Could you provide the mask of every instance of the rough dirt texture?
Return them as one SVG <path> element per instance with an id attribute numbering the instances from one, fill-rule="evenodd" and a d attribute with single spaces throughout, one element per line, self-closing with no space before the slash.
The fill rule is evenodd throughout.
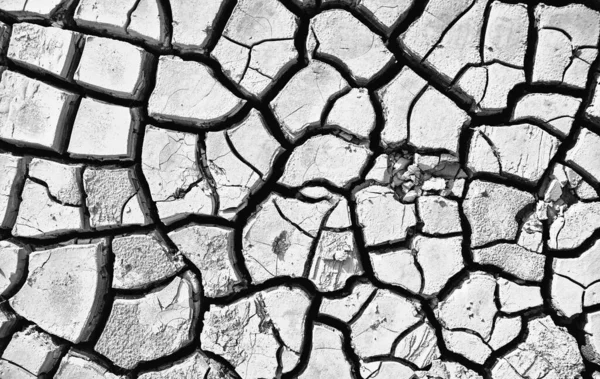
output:
<path id="1" fill-rule="evenodd" d="M 0 379 L 600 379 L 600 3 L 585 0 L 0 0 Z"/>

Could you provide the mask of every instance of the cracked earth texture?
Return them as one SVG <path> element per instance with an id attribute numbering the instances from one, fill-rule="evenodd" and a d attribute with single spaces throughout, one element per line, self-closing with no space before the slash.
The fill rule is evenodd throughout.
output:
<path id="1" fill-rule="evenodd" d="M 0 378 L 115 379 L 280 379 L 600 379 L 600 4 L 591 0 L 85 0 L 0 0 Z"/>

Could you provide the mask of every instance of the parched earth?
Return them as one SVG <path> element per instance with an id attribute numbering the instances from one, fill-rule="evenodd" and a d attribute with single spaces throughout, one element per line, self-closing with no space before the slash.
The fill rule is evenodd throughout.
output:
<path id="1" fill-rule="evenodd" d="M 600 5 L 597 1 L 425 0 L 0 0 L 0 379 L 46 378 L 69 379 L 284 378 L 317 379 L 600 379 L 600 85 Z"/>

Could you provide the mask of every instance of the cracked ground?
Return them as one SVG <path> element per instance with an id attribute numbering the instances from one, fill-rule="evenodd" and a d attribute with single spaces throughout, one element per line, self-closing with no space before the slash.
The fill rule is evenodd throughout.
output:
<path id="1" fill-rule="evenodd" d="M 69 379 L 273 379 L 600 379 L 600 6 L 597 1 L 431 0 L 0 0 L 0 379 L 46 378 Z"/>

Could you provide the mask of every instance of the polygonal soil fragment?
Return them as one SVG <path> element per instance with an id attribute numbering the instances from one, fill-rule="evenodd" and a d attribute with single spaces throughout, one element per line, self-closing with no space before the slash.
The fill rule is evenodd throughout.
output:
<path id="1" fill-rule="evenodd" d="M 315 323 L 313 327 L 312 335 L 312 349 L 309 356 L 308 364 L 306 368 L 299 377 L 301 379 L 322 379 L 334 377 L 342 379 L 353 379 L 351 367 L 342 349 L 343 341 L 343 336 L 339 330 L 324 324 Z"/>
<path id="2" fill-rule="evenodd" d="M 560 136 L 565 137 L 570 133 L 575 115 L 579 108 L 581 103 L 581 99 L 561 94 L 532 93 L 524 96 L 519 99 L 512 113 L 511 121 L 516 121 L 534 119 L 541 122 L 551 130 Z"/>
<path id="3" fill-rule="evenodd" d="M 28 247 L 22 247 L 8 241 L 0 241 L 0 271 L 3 275 L 0 275 L 0 294 L 7 299 L 17 287 L 21 281 L 26 270 L 26 261 L 30 251 Z"/>
<path id="4" fill-rule="evenodd" d="M 205 177 L 200 170 L 198 159 L 198 136 L 194 134 L 167 130 L 147 125 L 142 150 L 142 171 L 148 183 L 152 199 L 155 203 L 160 217 L 165 223 L 188 214 L 213 214 L 215 205 L 212 192 Z"/>
<path id="5" fill-rule="evenodd" d="M 103 305 L 102 298 L 105 294 L 107 284 L 107 275 L 105 271 L 106 251 L 103 241 L 94 244 L 80 245 L 70 245 L 53 249 L 33 252 L 29 255 L 28 278 L 16 295 L 10 299 L 10 304 L 17 314 L 33 322 L 47 332 L 65 339 L 73 343 L 77 343 L 87 340 L 95 328 Z"/>
<path id="6" fill-rule="evenodd" d="M 204 49 L 209 41 L 220 12 L 223 8 L 226 1 L 222 0 L 209 0 L 199 4 L 194 2 L 180 1 L 172 1 L 171 8 L 173 23 L 172 42 L 175 47 L 184 51 L 198 51 Z"/>
<path id="7" fill-rule="evenodd" d="M 550 317 L 546 317 L 530 320 L 527 325 L 528 333 L 525 340 L 513 350 L 498 360 L 492 368 L 492 378 L 495 379 L 535 377 L 540 378 L 579 378 L 584 368 L 583 362 L 575 338 L 570 335 L 565 328 L 556 326 Z"/>
<path id="8" fill-rule="evenodd" d="M 294 142 L 305 133 L 308 128 L 319 126 L 323 109 L 333 96 L 347 88 L 347 83 L 336 69 L 329 65 L 312 59 L 308 66 L 299 71 L 284 87 L 269 105 L 287 137 Z"/>
<path id="9" fill-rule="evenodd" d="M 43 237 L 85 228 L 85 223 L 82 205 L 83 200 L 80 185 L 82 166 L 76 165 L 67 165 L 51 161 L 39 159 L 33 159 L 29 166 L 28 176 L 21 196 L 22 200 L 20 205 L 19 212 L 13 230 L 14 236 Z"/>
<path id="10" fill-rule="evenodd" d="M 146 74 L 150 64 L 150 54 L 138 47 L 124 42 L 111 39 L 92 36 L 87 36 L 79 64 L 73 78 L 81 86 L 103 92 L 113 96 L 131 99 L 140 99 L 144 94 Z"/>
<path id="11" fill-rule="evenodd" d="M 548 244 L 549 248 L 558 250 L 565 249 L 573 249 L 578 247 L 596 231 L 600 226 L 600 202 L 579 202 L 572 205 L 567 209 L 559 213 L 553 222 L 550 227 Z"/>
<path id="12" fill-rule="evenodd" d="M 454 154 L 458 154 L 459 141 L 459 137 L 463 128 L 470 120 L 469 116 L 446 96 L 432 87 L 428 87 L 414 102 L 408 117 L 409 142 L 419 149 L 443 149 Z"/>
<path id="13" fill-rule="evenodd" d="M 580 4 L 571 4 L 566 6 L 558 7 L 541 4 L 535 8 L 535 14 L 538 33 L 531 81 L 536 82 L 565 84 L 569 86 L 583 89 L 586 85 L 588 72 L 591 64 L 595 59 L 598 53 L 597 46 L 600 33 L 600 13 Z"/>
<path id="14" fill-rule="evenodd" d="M 446 199 L 440 196 L 422 196 L 417 198 L 417 210 L 420 218 L 424 224 L 422 230 L 425 233 L 439 235 L 457 233 L 462 232 L 460 221 L 459 211 L 457 202 L 452 200 Z"/>
<path id="15" fill-rule="evenodd" d="M 2 359 L 18 365 L 32 374 L 36 376 L 46 374 L 54 368 L 60 358 L 65 347 L 49 335 L 39 330 L 32 326 L 28 326 L 23 331 L 15 333 L 4 351 L 2 355 Z"/>
<path id="16" fill-rule="evenodd" d="M 194 277 L 186 273 L 183 277 L 177 277 L 166 286 L 141 297 L 117 296 L 114 301 L 111 312 L 106 325 L 94 348 L 117 365 L 126 369 L 132 369 L 142 362 L 154 360 L 168 355 L 187 345 L 192 341 L 193 329 L 193 318 L 199 308 L 199 285 Z"/>
<path id="17" fill-rule="evenodd" d="M 490 335 L 492 327 L 493 316 L 496 311 L 493 299 L 493 293 L 495 289 L 495 281 L 492 276 L 481 272 L 470 273 L 468 278 L 458 286 L 450 295 L 450 296 L 442 301 L 436 313 L 438 317 L 444 326 L 449 329 L 458 328 L 469 328 L 481 336 L 486 338 Z M 472 300 L 477 300 L 474 304 Z"/>
<path id="18" fill-rule="evenodd" d="M 204 326 L 200 339 L 202 349 L 216 354 L 227 360 L 243 378 L 254 379 L 266 377 L 274 377 L 279 368 L 285 373 L 291 370 L 297 365 L 304 337 L 305 321 L 310 301 L 307 294 L 300 289 L 283 287 L 270 288 L 256 293 L 248 298 L 244 298 L 230 305 L 211 305 L 204 319 Z M 280 365 L 278 356 L 282 351 L 282 361 Z"/>
<path id="19" fill-rule="evenodd" d="M 539 127 L 529 124 L 517 124 L 508 126 L 482 126 L 475 129 L 475 134 L 471 141 L 468 165 L 474 172 L 489 172 L 507 175 L 513 175 L 532 182 L 537 182 L 542 176 L 550 161 L 557 152 L 559 145 L 559 140 Z"/>
<path id="20" fill-rule="evenodd" d="M 95 228 L 112 227 L 131 224 L 138 225 L 147 224 L 149 219 L 133 170 L 127 169 L 115 169 L 87 168 L 83 175 L 83 183 L 86 194 L 86 202 L 90 215 L 90 227 Z"/>
<path id="21" fill-rule="evenodd" d="M 551 285 L 551 305 L 558 315 L 569 318 L 582 312 L 583 310 L 583 301 L 585 289 L 578 283 L 567 277 L 553 275 Z"/>
<path id="22" fill-rule="evenodd" d="M 72 379 L 76 378 L 97 379 L 122 379 L 123 377 L 115 375 L 109 372 L 108 369 L 102 366 L 87 355 L 73 350 L 70 350 L 63 358 L 55 375 L 55 379 Z"/>
<path id="23" fill-rule="evenodd" d="M 478 264 L 494 266 L 522 280 L 540 282 L 544 274 L 544 267 L 546 259 L 544 255 L 528 250 L 516 244 L 506 243 L 499 243 L 488 247 L 472 250 L 473 260 Z"/>
<path id="24" fill-rule="evenodd" d="M 79 34 L 53 27 L 43 27 L 38 25 L 27 23 L 18 23 L 13 26 L 9 46 L 7 53 L 7 57 L 12 60 L 23 64 L 34 70 L 42 70 L 61 77 L 68 78 L 70 74 L 74 59 L 77 54 L 76 44 L 79 38 Z"/>
<path id="25" fill-rule="evenodd" d="M 169 237 L 177 246 L 181 254 L 187 257 L 201 272 L 203 292 L 205 296 L 210 297 L 226 296 L 232 293 L 241 283 L 241 279 L 232 262 L 234 232 L 231 228 L 199 225 L 190 225 L 169 233 Z"/>
<path id="26" fill-rule="evenodd" d="M 161 239 L 157 233 L 153 233 L 148 235 L 134 235 L 117 237 L 112 240 L 112 251 L 115 256 L 112 287 L 116 289 L 142 289 L 173 276 L 185 266 L 182 260 L 168 251 L 166 244 Z"/>
<path id="27" fill-rule="evenodd" d="M 497 313 L 492 334 L 486 343 L 494 350 L 497 350 L 505 346 L 516 339 L 521 334 L 523 327 L 523 319 L 518 316 L 508 317 L 502 314 Z"/>
<path id="28" fill-rule="evenodd" d="M 401 241 L 406 240 L 408 229 L 416 225 L 417 221 L 415 211 L 415 206 L 412 204 L 404 204 L 395 199 L 394 191 L 386 187 L 380 186 L 372 186 L 361 190 L 355 194 L 358 222 L 362 229 L 366 246 L 372 246 Z"/>
<path id="29" fill-rule="evenodd" d="M 478 247 L 497 240 L 510 240 L 516 237 L 518 229 L 518 213 L 527 205 L 534 202 L 534 197 L 529 193 L 499 184 L 478 180 L 474 180 L 470 185 L 463 204 L 463 210 L 472 228 L 471 243 L 472 247 Z"/>
<path id="30" fill-rule="evenodd" d="M 378 355 L 389 354 L 395 341 L 399 335 L 421 320 L 420 307 L 415 301 L 404 298 L 387 290 L 378 290 L 377 293 L 359 317 L 350 324 L 351 330 L 352 345 L 357 355 L 362 359 Z"/>
<path id="31" fill-rule="evenodd" d="M 387 284 L 399 286 L 418 294 L 423 286 L 422 270 L 417 267 L 415 256 L 411 250 L 405 249 L 392 249 L 391 251 L 387 251 L 380 253 L 370 253 L 369 255 L 373 271 L 376 278 L 382 282 Z"/>
<path id="32" fill-rule="evenodd" d="M 25 176 L 27 161 L 25 159 L 7 154 L 0 154 L 0 228 L 12 228 L 18 213 L 19 203 L 19 198 L 18 194 L 22 189 Z"/>
<path id="33" fill-rule="evenodd" d="M 352 77 L 361 85 L 365 85 L 369 82 L 389 64 L 394 61 L 394 56 L 385 46 L 381 38 L 372 32 L 349 12 L 344 10 L 329 10 L 320 13 L 311 20 L 311 28 L 309 32 L 317 43 L 316 48 L 313 53 L 315 57 L 322 57 L 326 59 L 332 59 L 340 63 L 347 69 Z"/>
<path id="34" fill-rule="evenodd" d="M 222 364 L 208 357 L 202 351 L 197 351 L 192 354 L 178 361 L 172 363 L 155 371 L 146 372 L 138 376 L 139 379 L 164 379 L 187 378 L 222 379 L 234 379 L 239 377 Z"/>
<path id="35" fill-rule="evenodd" d="M 244 0 L 237 3 L 226 25 L 221 38 L 211 54 L 220 62 L 225 74 L 247 91 L 254 95 L 261 96 L 265 91 L 278 77 L 284 68 L 296 62 L 297 54 L 293 39 L 295 35 L 298 21 L 296 16 L 289 11 L 279 2 L 275 0 L 265 0 L 258 2 L 251 0 Z"/>
<path id="36" fill-rule="evenodd" d="M 325 181 L 337 187 L 344 187 L 349 185 L 352 181 L 357 180 L 371 153 L 366 147 L 353 144 L 333 135 L 320 135 L 311 138 L 301 145 L 294 149 L 286 164 L 283 175 L 279 181 L 286 186 L 298 187 L 312 181 Z"/>
<path id="37" fill-rule="evenodd" d="M 135 108 L 128 108 L 99 101 L 89 98 L 83 98 L 80 103 L 74 123 L 67 151 L 74 157 L 89 157 L 101 159 L 120 158 L 132 158 L 134 152 L 140 120 L 139 109 Z"/>
<path id="38" fill-rule="evenodd" d="M 244 101 L 233 94 L 214 77 L 211 69 L 201 63 L 190 61 L 186 61 L 174 56 L 160 56 L 156 77 L 156 84 L 148 102 L 148 112 L 150 116 L 162 120 L 183 122 L 192 124 L 196 126 L 204 126 L 213 124 L 236 112 L 242 105 Z M 186 80 L 182 81 L 183 76 Z"/>
<path id="39" fill-rule="evenodd" d="M 0 82 L 0 138 L 16 144 L 62 152 L 67 138 L 65 126 L 73 111 L 76 100 L 78 96 L 72 93 L 57 89 L 46 84 L 17 73 L 5 70 L 2 75 Z"/>
<path id="40" fill-rule="evenodd" d="M 111 33 L 126 35 L 147 39 L 151 42 L 162 42 L 165 34 L 165 28 L 162 14 L 163 10 L 159 9 L 158 0 L 128 0 L 116 2 L 92 0 L 80 0 L 74 15 L 74 19 L 77 25 L 101 31 L 108 31 Z"/>
<path id="41" fill-rule="evenodd" d="M 492 351 L 486 345 L 484 341 L 488 341 L 492 334 L 495 316 L 497 310 L 494 300 L 494 294 L 496 287 L 496 281 L 492 276 L 481 272 L 472 273 L 460 284 L 455 288 L 447 298 L 441 301 L 436 311 L 436 315 L 445 329 L 443 334 L 446 345 L 451 350 L 477 363 L 482 364 Z M 469 351 L 469 347 L 478 349 L 476 351 Z"/>
<path id="42" fill-rule="evenodd" d="M 489 63 L 497 60 L 509 65 L 523 67 L 527 48 L 528 26 L 529 22 L 527 14 L 527 8 L 525 4 L 511 4 L 506 2 L 494 1 L 488 6 L 490 7 L 483 49 L 483 58 L 484 62 Z"/>
<path id="43" fill-rule="evenodd" d="M 352 231 L 346 231 L 338 232 L 323 230 L 318 241 L 309 276 L 309 279 L 314 282 L 318 290 L 323 291 L 334 291 L 343 287 L 348 279 L 355 275 L 359 275 L 363 273 L 362 267 L 359 259 L 358 252 Z"/>
<path id="44" fill-rule="evenodd" d="M 540 287 L 520 285 L 505 279 L 500 278 L 496 281 L 498 282 L 498 295 L 501 311 L 508 314 L 522 311 L 531 308 L 538 307 L 543 305 L 543 300 Z"/>
<path id="45" fill-rule="evenodd" d="M 325 200 L 314 203 L 307 203 L 294 199 L 287 199 L 277 195 L 270 195 L 259 207 L 243 228 L 242 251 L 245 258 L 245 263 L 254 283 L 260 283 L 272 277 L 285 276 L 300 277 L 304 275 L 305 267 L 313 241 L 327 216 L 335 204 Z"/>

